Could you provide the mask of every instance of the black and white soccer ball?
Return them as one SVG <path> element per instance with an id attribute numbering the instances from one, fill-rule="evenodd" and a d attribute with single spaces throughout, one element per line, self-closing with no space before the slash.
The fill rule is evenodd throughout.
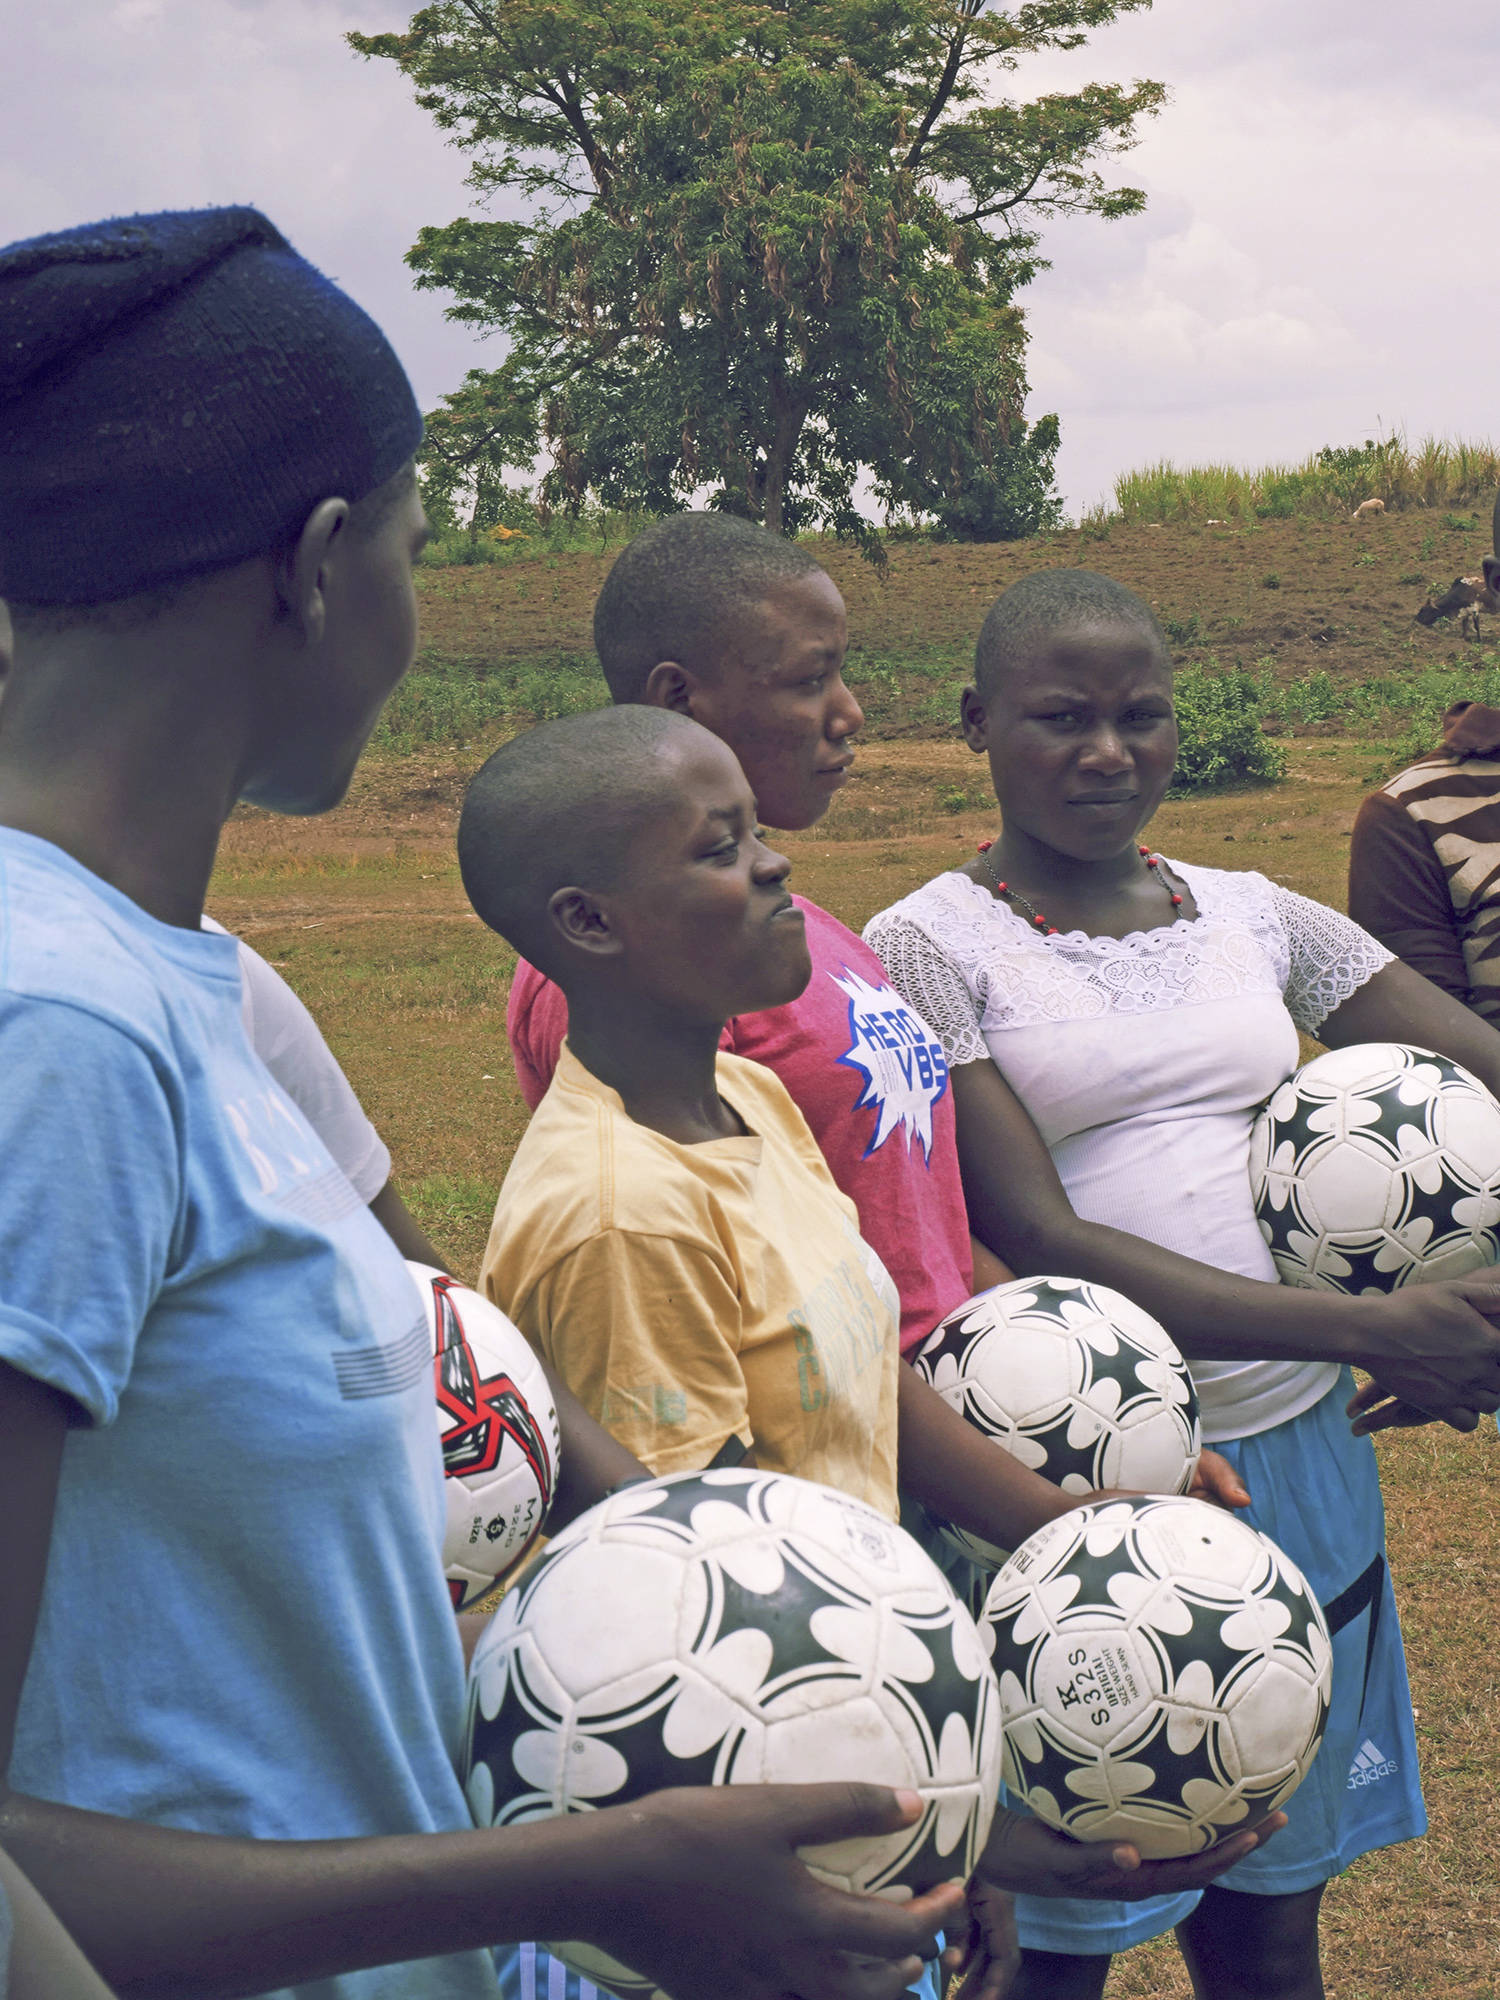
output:
<path id="1" fill-rule="evenodd" d="M 1165 1329 L 1125 1296 L 1100 1284 L 1067 1278 L 1032 1278 L 995 1287 L 949 1313 L 913 1358 L 912 1367 L 978 1430 L 1065 1491 L 1081 1495 L 1107 1487 L 1166 1493 L 1184 1492 L 1193 1479 L 1201 1445 L 1197 1396 L 1187 1366 Z M 996 1569 L 1008 1553 L 953 1524 L 938 1524 L 947 1542 L 982 1568 Z"/>
<path id="2" fill-rule="evenodd" d="M 433 1361 L 438 1426 L 445 1471 L 446 1521 L 442 1557 L 455 1609 L 477 1603 L 528 1552 L 541 1532 L 559 1475 L 561 1442 L 555 1402 L 539 1359 L 519 1329 L 491 1302 L 435 1268 L 407 1262 L 426 1314 Z"/>
<path id="3" fill-rule="evenodd" d="M 1462 1275 L 1494 1264 L 1500 1254 L 1500 1103 L 1466 1070 L 1443 1056 L 1400 1044 L 1370 1043 L 1327 1052 L 1304 1065 L 1274 1092 L 1251 1129 L 1250 1174 L 1257 1217 L 1282 1283 L 1362 1295 Z"/>
<path id="4" fill-rule="evenodd" d="M 910 1536 L 865 1504 L 824 1487 L 772 1472 L 728 1469 L 667 1477 L 622 1489 L 563 1530 L 498 1610 L 476 1647 L 470 1671 L 465 1773 L 469 1803 L 478 1825 L 505 1825 L 627 1802 L 667 1786 L 857 1779 L 916 1790 L 926 1809 L 914 1827 L 804 1851 L 813 1872 L 835 1885 L 900 1898 L 973 1871 L 998 1798 L 1001 1750 L 998 1693 L 977 1629 L 938 1569 Z M 586 1944 L 560 1942 L 549 1949 L 614 1994 L 651 1994 L 653 1985 Z"/>
<path id="5" fill-rule="evenodd" d="M 1051 1521 L 1018 1549 L 992 1585 L 982 1620 L 999 1680 L 1005 1731 L 1004 1782 L 1046 1823 L 1078 1839 L 1131 1841 L 1149 1859 L 1196 1853 L 1282 1804 L 1306 1775 L 1323 1737 L 1331 1690 L 1332 1648 L 1323 1612 L 1299 1571 L 1268 1537 L 1207 1502 L 1176 1498 L 1098 1502 Z"/>

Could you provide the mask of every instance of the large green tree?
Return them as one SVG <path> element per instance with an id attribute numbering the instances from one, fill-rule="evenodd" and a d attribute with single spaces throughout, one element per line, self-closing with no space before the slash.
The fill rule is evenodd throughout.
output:
<path id="1" fill-rule="evenodd" d="M 544 460 L 543 497 L 668 511 L 699 490 L 784 532 L 817 522 L 873 543 L 853 495 L 862 468 L 884 506 L 947 514 L 959 532 L 1024 532 L 1047 514 L 1056 421 L 1025 427 L 1025 327 L 1014 296 L 1039 268 L 1038 226 L 1060 214 L 1132 215 L 1144 204 L 1139 189 L 1109 186 L 1102 171 L 1165 97 L 1149 80 L 1011 100 L 1000 86 L 1028 53 L 1078 46 L 1090 31 L 1151 0 L 1033 0 L 1010 8 L 973 0 L 443 0 L 414 14 L 406 33 L 349 36 L 356 51 L 398 63 L 425 107 L 473 159 L 468 180 L 478 197 L 518 196 L 524 220 L 466 218 L 423 230 L 409 256 L 419 286 L 450 292 L 452 317 L 506 335 L 509 349 L 497 370 L 473 372 L 430 421 L 431 468 L 447 482 Z"/>

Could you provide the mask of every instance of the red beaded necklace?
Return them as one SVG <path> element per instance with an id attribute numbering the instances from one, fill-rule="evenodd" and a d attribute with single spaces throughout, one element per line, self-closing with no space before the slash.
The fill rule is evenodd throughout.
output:
<path id="1" fill-rule="evenodd" d="M 1043 935 L 1058 935 L 1057 927 L 1051 924 L 1040 910 L 1018 891 L 999 879 L 993 863 L 987 857 L 984 868 L 993 885 L 996 894 L 1020 908 Z M 1183 899 L 1181 894 L 1171 890 L 1166 878 L 1160 874 L 1160 858 L 1144 846 L 1138 846 L 1138 853 L 1167 891 L 1174 909 L 1181 907 Z M 978 844 L 977 852 L 982 856 L 989 857 L 994 845 L 993 840 L 986 840 Z"/>

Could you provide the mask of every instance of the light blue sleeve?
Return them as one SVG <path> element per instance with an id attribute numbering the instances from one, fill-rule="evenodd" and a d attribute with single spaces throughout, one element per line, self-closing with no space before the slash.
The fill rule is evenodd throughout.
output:
<path id="1" fill-rule="evenodd" d="M 169 1268 L 180 1198 L 180 1153 L 167 1080 L 142 1047 L 123 1031 L 68 1003 L 6 994 L 0 1005 L 0 1359 L 72 1397 L 97 1425 L 112 1422 L 132 1366 L 137 1338 Z"/>

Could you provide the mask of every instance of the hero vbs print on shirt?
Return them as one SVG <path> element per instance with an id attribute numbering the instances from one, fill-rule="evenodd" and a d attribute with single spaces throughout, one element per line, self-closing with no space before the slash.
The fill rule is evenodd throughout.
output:
<path id="1" fill-rule="evenodd" d="M 888 983 L 873 986 L 845 965 L 843 978 L 830 973 L 833 983 L 848 997 L 850 1048 L 838 1061 L 859 1071 L 866 1081 L 854 1108 L 873 1107 L 876 1113 L 875 1129 L 865 1149 L 865 1158 L 880 1148 L 897 1128 L 905 1128 L 908 1149 L 920 1142 L 925 1160 L 930 1162 L 933 1134 L 933 1108 L 948 1089 L 948 1066 L 939 1040 Z"/>

